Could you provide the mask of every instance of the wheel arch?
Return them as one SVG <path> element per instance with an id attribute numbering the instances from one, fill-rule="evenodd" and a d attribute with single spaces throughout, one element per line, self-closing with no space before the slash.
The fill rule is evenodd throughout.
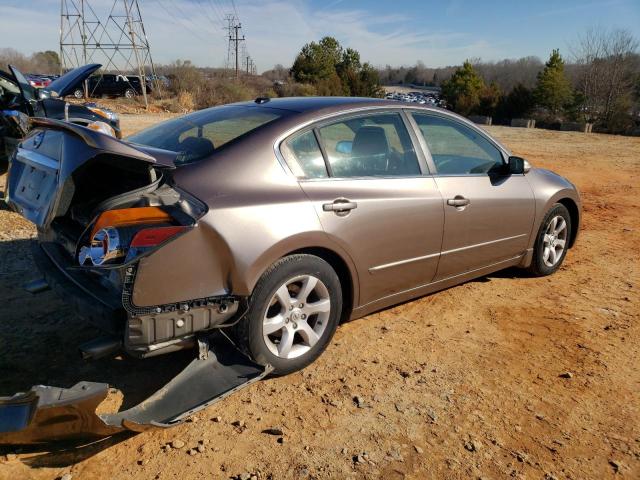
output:
<path id="1" fill-rule="evenodd" d="M 342 290 L 343 303 L 340 322 L 343 322 L 349 319 L 355 304 L 355 290 L 356 284 L 352 272 L 347 263 L 337 252 L 325 247 L 305 247 L 287 253 L 284 257 L 297 254 L 307 254 L 316 256 L 326 261 L 334 270 L 339 278 Z"/>
<path id="2" fill-rule="evenodd" d="M 572 248 L 575 243 L 576 238 L 579 230 L 580 222 L 580 212 L 577 203 L 572 199 L 568 197 L 564 197 L 557 200 L 556 203 L 559 203 L 566 207 L 569 212 L 570 216 L 571 224 L 571 229 L 569 243 L 568 248 Z"/>

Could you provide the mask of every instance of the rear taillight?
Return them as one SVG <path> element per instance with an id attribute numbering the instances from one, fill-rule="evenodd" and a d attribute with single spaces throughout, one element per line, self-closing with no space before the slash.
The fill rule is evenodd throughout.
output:
<path id="1" fill-rule="evenodd" d="M 108 226 L 115 227 L 138 225 L 144 225 L 160 223 L 171 223 L 172 217 L 163 210 L 157 207 L 142 207 L 136 208 L 110 210 L 106 211 L 101 214 L 96 221 L 91 231 L 91 236 L 101 229 Z"/>
<path id="2" fill-rule="evenodd" d="M 104 212 L 96 221 L 84 245 L 79 249 L 78 260 L 81 265 L 94 266 L 101 266 L 118 265 L 132 260 L 185 232 L 192 227 L 180 225 L 171 225 L 174 219 L 158 207 L 143 207 L 129 209 L 115 210 Z"/>
<path id="3" fill-rule="evenodd" d="M 182 226 L 172 226 L 168 227 L 147 228 L 140 231 L 135 235 L 131 243 L 131 248 L 145 248 L 157 246 L 178 234 L 186 231 L 188 227 Z"/>

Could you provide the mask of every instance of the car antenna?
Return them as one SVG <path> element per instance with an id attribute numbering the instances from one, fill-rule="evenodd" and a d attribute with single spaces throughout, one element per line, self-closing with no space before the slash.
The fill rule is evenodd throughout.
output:
<path id="1" fill-rule="evenodd" d="M 270 101 L 270 98 L 268 97 L 258 97 L 255 99 L 255 103 L 258 104 L 262 104 L 266 103 Z"/>

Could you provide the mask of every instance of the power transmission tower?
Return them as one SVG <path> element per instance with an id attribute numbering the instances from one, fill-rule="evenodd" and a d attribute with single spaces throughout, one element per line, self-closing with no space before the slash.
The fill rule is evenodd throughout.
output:
<path id="1" fill-rule="evenodd" d="M 104 71 L 115 71 L 125 75 L 133 71 L 139 76 L 145 104 L 148 108 L 146 86 L 146 71 L 150 70 L 156 90 L 160 88 L 152 58 L 150 46 L 145 30 L 138 0 L 114 0 L 105 21 L 101 20 L 89 0 L 61 0 L 60 43 L 61 70 L 74 68 L 89 63 L 101 63 Z"/>

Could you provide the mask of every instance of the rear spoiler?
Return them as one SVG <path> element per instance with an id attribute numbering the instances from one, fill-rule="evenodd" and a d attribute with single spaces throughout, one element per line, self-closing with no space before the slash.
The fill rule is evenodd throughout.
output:
<path id="1" fill-rule="evenodd" d="M 157 167 L 174 168 L 176 159 L 181 155 L 180 153 L 157 149 L 140 145 L 134 146 L 108 135 L 90 129 L 83 126 L 59 120 L 39 117 L 35 117 L 30 119 L 33 128 L 40 128 L 62 130 L 74 134 L 82 140 L 89 146 L 102 151 L 132 158 L 150 163 Z M 153 156 L 148 153 L 153 153 Z"/>

